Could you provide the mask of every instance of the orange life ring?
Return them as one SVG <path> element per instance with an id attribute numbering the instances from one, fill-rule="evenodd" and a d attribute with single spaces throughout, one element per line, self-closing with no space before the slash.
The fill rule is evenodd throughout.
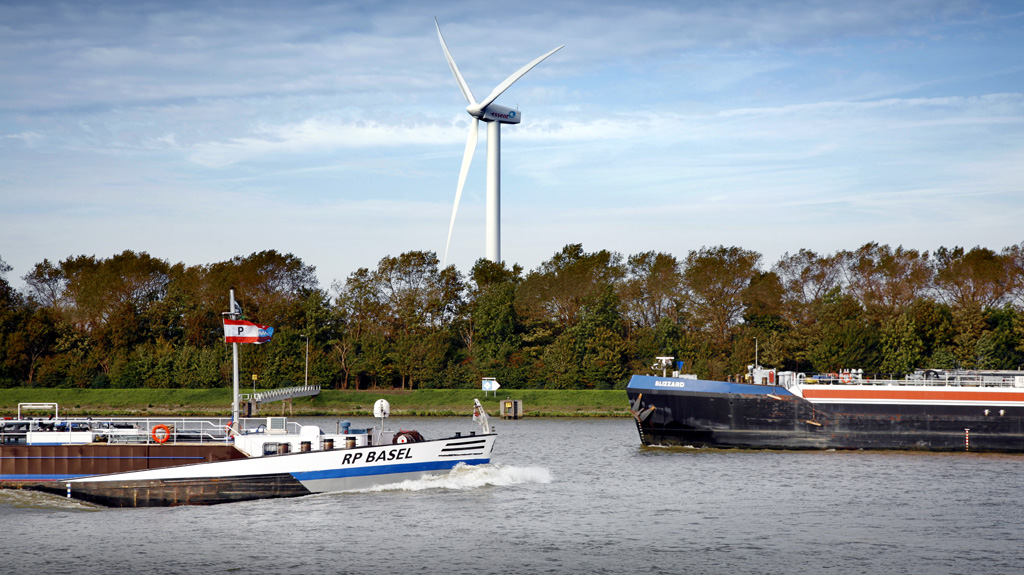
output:
<path id="1" fill-rule="evenodd" d="M 849 372 L 845 372 L 840 375 L 840 381 L 843 383 L 850 383 L 852 380 L 852 374 Z"/>
<path id="2" fill-rule="evenodd" d="M 151 433 L 153 440 L 157 443 L 161 444 L 166 442 L 169 438 L 171 434 L 167 425 L 160 424 L 153 427 Z M 156 433 L 160 430 L 164 431 L 162 437 Z"/>

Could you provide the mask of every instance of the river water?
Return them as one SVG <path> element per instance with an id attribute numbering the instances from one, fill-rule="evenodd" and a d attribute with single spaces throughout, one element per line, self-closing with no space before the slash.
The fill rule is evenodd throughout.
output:
<path id="1" fill-rule="evenodd" d="M 641 447 L 631 419 L 537 419 L 494 421 L 499 434 L 491 465 L 463 469 L 436 480 L 409 482 L 368 492 L 324 494 L 294 499 L 257 501 L 216 506 L 145 509 L 106 509 L 41 494 L 0 489 L 0 573 L 149 574 L 176 573 L 467 573 L 537 573 L 878 574 L 1007 574 L 1024 572 L 1024 456 L 874 452 L 770 452 Z M 415 428 L 429 438 L 474 428 L 468 418 L 393 419 L 392 427 Z M 303 419 L 334 431 L 337 419 Z M 372 425 L 372 421 L 351 419 L 355 427 Z"/>

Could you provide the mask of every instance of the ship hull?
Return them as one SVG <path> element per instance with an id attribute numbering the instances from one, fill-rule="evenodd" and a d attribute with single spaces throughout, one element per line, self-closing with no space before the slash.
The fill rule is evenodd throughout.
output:
<path id="1" fill-rule="evenodd" d="M 984 398 L 977 401 L 961 399 L 884 399 L 884 390 L 873 391 L 878 400 L 834 392 L 828 398 L 812 401 L 778 386 L 634 376 L 627 390 L 630 402 L 644 417 L 636 423 L 643 445 L 679 445 L 699 447 L 782 449 L 853 449 L 1024 452 L 1024 408 L 1015 397 Z"/>
<path id="2" fill-rule="evenodd" d="M 297 497 L 312 494 L 309 490 L 288 473 L 229 477 L 202 477 L 170 480 L 162 479 L 96 481 L 84 486 L 71 487 L 72 483 L 56 482 L 26 484 L 21 487 L 109 507 L 161 507 L 185 505 L 207 505 L 263 499 Z"/>
<path id="3" fill-rule="evenodd" d="M 295 453 L 191 464 L 75 478 L 59 481 L 35 481 L 13 482 L 7 486 L 32 489 L 111 507 L 154 507 L 188 505 L 205 505 L 262 499 L 295 497 L 318 493 L 361 489 L 449 472 L 459 464 L 480 465 L 489 463 L 495 434 L 465 436 L 421 442 Z"/>

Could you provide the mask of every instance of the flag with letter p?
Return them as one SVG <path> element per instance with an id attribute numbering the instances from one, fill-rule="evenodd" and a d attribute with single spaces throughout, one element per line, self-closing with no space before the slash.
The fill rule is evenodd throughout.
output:
<path id="1" fill-rule="evenodd" d="M 224 319 L 225 343 L 254 343 L 258 344 L 270 341 L 274 331 L 273 327 L 263 325 L 241 320 L 228 319 Z"/>

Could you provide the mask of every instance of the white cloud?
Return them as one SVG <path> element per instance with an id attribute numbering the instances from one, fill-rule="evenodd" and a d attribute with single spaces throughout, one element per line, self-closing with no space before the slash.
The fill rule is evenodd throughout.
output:
<path id="1" fill-rule="evenodd" d="M 0 95 L 0 213 L 17 215 L 17 224 L 0 226 L 0 255 L 23 275 L 26 265 L 91 249 L 102 256 L 128 249 L 147 249 L 155 256 L 203 263 L 282 245 L 319 268 L 323 283 L 405 249 L 442 249 L 469 117 L 436 41 L 433 9 L 465 77 L 479 96 L 530 59 L 563 42 L 568 45 L 501 96 L 500 104 L 522 107 L 524 124 L 503 128 L 503 225 L 506 256 L 531 268 L 571 241 L 630 253 L 654 248 L 681 254 L 700 245 L 735 244 L 763 251 L 850 248 L 870 239 L 931 249 L 938 243 L 1005 245 L 1019 242 L 1024 176 L 1024 71 L 1007 48 L 1021 44 L 1021 18 L 1013 6 L 960 0 L 882 1 L 837 6 L 833 2 L 780 0 L 775 2 L 685 3 L 654 6 L 524 3 L 513 14 L 467 9 L 468 3 L 432 7 L 405 1 L 383 7 L 345 2 L 270 5 L 8 2 L 0 7 L 0 73 L 6 81 Z M 453 260 L 465 271 L 482 252 L 484 128 L 453 238 Z M 271 221 L 275 233 L 254 241 L 217 236 L 228 205 L 234 218 Z"/>
<path id="2" fill-rule="evenodd" d="M 17 140 L 22 142 L 27 146 L 32 147 L 44 140 L 44 136 L 42 134 L 32 131 L 28 131 L 19 133 L 0 135 L 0 139 L 4 139 Z"/>

